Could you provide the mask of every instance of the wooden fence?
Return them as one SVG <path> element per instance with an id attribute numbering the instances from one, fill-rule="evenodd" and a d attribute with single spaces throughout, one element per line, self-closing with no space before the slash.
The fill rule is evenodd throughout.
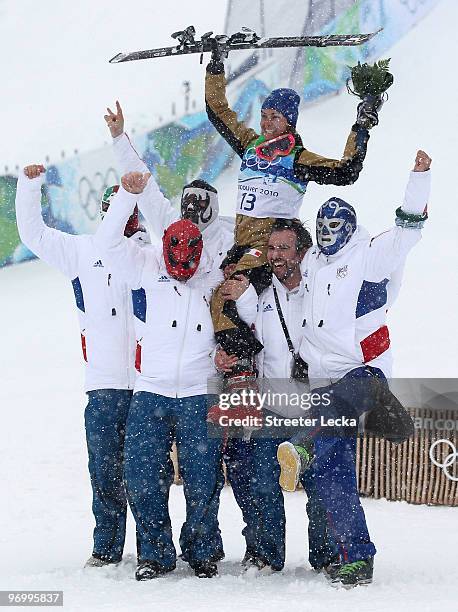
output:
<path id="1" fill-rule="evenodd" d="M 441 439 L 449 440 L 458 450 L 458 434 L 456 426 L 458 419 L 458 411 L 433 411 L 425 409 L 412 409 L 408 411 L 414 419 L 432 427 L 417 428 L 414 436 L 403 444 L 397 445 L 373 436 L 363 435 L 358 439 L 356 465 L 360 495 L 391 500 L 402 500 L 417 504 L 458 506 L 458 482 L 450 478 L 442 468 L 435 465 L 430 458 L 430 448 L 434 441 Z M 449 444 L 439 444 L 434 450 L 434 456 L 437 462 L 444 464 L 446 457 L 452 453 L 453 449 Z M 447 470 L 454 478 L 458 478 L 458 458 L 456 455 Z M 450 426 L 439 429 L 433 426 L 438 423 Z M 450 428 L 454 422 L 456 427 Z"/>
<path id="2" fill-rule="evenodd" d="M 359 490 L 361 495 L 376 498 L 384 498 L 388 500 L 405 501 L 416 504 L 458 506 L 458 481 L 448 477 L 444 469 L 435 465 L 430 458 L 430 448 L 434 441 L 441 439 L 449 440 L 458 450 L 458 411 L 433 411 L 426 409 L 409 409 L 411 416 L 426 425 L 416 430 L 415 435 L 403 444 L 397 445 L 371 435 L 363 434 L 358 438 L 357 445 L 356 466 Z M 453 449 L 449 444 L 440 444 L 435 449 L 434 456 L 437 462 L 444 464 L 446 457 L 450 455 Z M 454 478 L 458 478 L 458 457 L 455 457 L 447 469 Z M 172 454 L 175 467 L 175 483 L 181 484 L 178 469 L 175 444 Z M 438 429 L 427 425 L 435 423 L 448 423 L 449 428 Z M 449 427 L 454 423 L 455 428 Z"/>

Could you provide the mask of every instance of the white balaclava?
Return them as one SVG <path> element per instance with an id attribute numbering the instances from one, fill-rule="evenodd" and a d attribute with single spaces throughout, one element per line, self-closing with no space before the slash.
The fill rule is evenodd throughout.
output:
<path id="1" fill-rule="evenodd" d="M 194 181 L 189 184 L 184 186 L 181 199 L 181 219 L 188 219 L 197 225 L 202 233 L 218 216 L 219 212 L 218 196 L 215 188 L 205 181 L 199 179 Z"/>

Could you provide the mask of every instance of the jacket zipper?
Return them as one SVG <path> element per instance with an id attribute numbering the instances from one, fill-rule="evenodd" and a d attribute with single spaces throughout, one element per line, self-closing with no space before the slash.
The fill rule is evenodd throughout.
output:
<path id="1" fill-rule="evenodd" d="M 312 323 L 311 327 L 313 336 L 318 347 L 321 346 L 321 340 L 318 338 L 315 327 L 323 327 L 323 320 L 316 322 L 315 317 L 315 311 L 314 302 L 317 300 L 314 297 L 315 291 L 313 290 L 317 284 L 317 277 L 319 272 L 326 268 L 321 268 L 321 270 L 315 270 L 313 278 L 312 289 L 310 292 L 311 300 L 311 315 Z M 323 365 L 323 356 L 324 355 L 320 354 L 320 365 L 321 369 L 327 373 L 327 369 Z M 328 292 L 329 290 L 329 284 L 328 286 Z"/>
<path id="2" fill-rule="evenodd" d="M 127 385 L 128 390 L 132 389 L 130 361 L 130 346 L 129 323 L 130 319 L 129 302 L 129 298 L 130 292 L 129 288 L 125 286 L 126 290 L 122 298 L 124 306 L 125 316 L 124 325 L 125 323 L 125 332 L 124 336 L 127 342 L 124 349 L 126 358 L 126 363 Z M 109 289 L 109 303 L 113 304 L 112 300 L 113 298 L 113 289 L 111 283 L 112 275 L 110 272 L 107 277 L 107 285 Z M 117 316 L 117 312 L 115 307 L 111 305 L 111 312 L 112 316 Z M 119 287 L 122 293 L 122 286 Z"/>
<path id="3" fill-rule="evenodd" d="M 127 374 L 128 390 L 132 389 L 133 386 L 130 378 L 131 374 L 130 359 L 130 345 L 131 341 L 130 334 L 129 323 L 131 320 L 131 316 L 129 306 L 129 297 L 131 300 L 131 291 L 127 286 L 127 291 L 125 297 L 126 329 L 127 347 L 126 345 L 127 361 Z"/>
<path id="4" fill-rule="evenodd" d="M 178 399 L 180 380 L 180 373 L 182 356 L 185 342 L 188 324 L 190 306 L 191 296 L 191 292 L 186 286 L 185 288 L 187 294 L 186 315 L 184 329 L 183 333 L 182 338 L 177 365 L 176 388 L 176 392 L 175 394 Z M 181 296 L 181 294 L 176 287 L 174 287 L 175 291 Z"/>

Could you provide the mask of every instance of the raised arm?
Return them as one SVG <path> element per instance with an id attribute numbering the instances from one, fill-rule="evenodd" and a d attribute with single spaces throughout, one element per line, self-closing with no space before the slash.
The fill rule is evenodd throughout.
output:
<path id="1" fill-rule="evenodd" d="M 36 164 L 25 167 L 19 174 L 17 185 L 16 200 L 16 211 L 17 225 L 21 241 L 38 257 L 50 265 L 57 268 L 71 280 L 78 275 L 78 260 L 77 237 L 46 226 L 42 218 L 41 203 L 41 188 L 44 182 L 46 170 L 43 165 Z"/>
<path id="2" fill-rule="evenodd" d="M 224 65 L 222 61 L 213 60 L 207 65 L 205 84 L 205 99 L 208 118 L 220 134 L 241 158 L 250 142 L 256 139 L 259 135 L 252 129 L 247 127 L 243 122 L 239 121 L 235 112 L 230 109 L 226 96 L 226 80 L 224 72 Z"/>
<path id="3" fill-rule="evenodd" d="M 123 112 L 119 101 L 116 101 L 116 112 L 107 107 L 107 114 L 103 116 L 113 139 L 114 151 L 120 166 L 123 174 L 131 172 L 138 172 L 145 173 L 149 172 L 148 168 L 138 154 L 124 130 L 124 126 L 125 122 Z"/>
<path id="4" fill-rule="evenodd" d="M 312 181 L 321 184 L 346 185 L 352 184 L 357 180 L 362 169 L 367 150 L 367 145 L 369 138 L 369 133 L 367 129 L 355 123 L 352 128 L 348 137 L 342 158 L 339 160 L 325 157 L 304 149 L 297 153 L 294 164 L 295 174 L 302 180 Z"/>
<path id="5" fill-rule="evenodd" d="M 95 236 L 96 243 L 102 257 L 113 270 L 118 278 L 134 289 L 141 287 L 142 276 L 147 260 L 147 249 L 140 247 L 135 241 L 127 239 L 124 235 L 124 228 L 133 209 L 149 178 L 150 174 L 130 173 L 122 177 L 120 189 L 114 198 Z"/>
<path id="6" fill-rule="evenodd" d="M 426 210 L 430 194 L 431 183 L 430 158 L 424 151 L 418 151 L 414 168 L 409 177 L 402 206 L 396 210 L 396 226 L 372 239 L 368 248 L 365 261 L 366 273 L 366 280 L 375 282 L 379 282 L 393 273 L 403 264 L 409 252 L 421 238 L 421 229 L 427 217 Z"/>
<path id="7" fill-rule="evenodd" d="M 145 218 L 148 226 L 160 240 L 165 230 L 170 224 L 179 219 L 180 213 L 162 193 L 153 176 L 151 176 L 146 186 L 144 191 L 138 199 L 138 205 L 141 212 Z"/>
<path id="8" fill-rule="evenodd" d="M 124 117 L 120 103 L 116 100 L 116 112 L 107 107 L 107 113 L 104 117 L 113 139 L 114 151 L 122 173 L 139 172 L 144 174 L 149 172 L 148 168 L 135 149 L 124 130 Z M 151 176 L 143 195 L 138 201 L 138 205 L 150 230 L 154 232 L 160 239 L 164 231 L 170 224 L 179 218 L 179 212 L 162 193 L 153 176 Z"/>

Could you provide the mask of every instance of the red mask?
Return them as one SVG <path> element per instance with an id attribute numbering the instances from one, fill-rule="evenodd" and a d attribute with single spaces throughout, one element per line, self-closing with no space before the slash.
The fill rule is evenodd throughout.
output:
<path id="1" fill-rule="evenodd" d="M 113 185 L 105 190 L 103 194 L 100 206 L 100 213 L 103 220 L 105 215 L 108 210 L 112 200 L 115 197 L 119 190 L 120 185 Z M 138 213 L 138 209 L 137 204 L 134 209 L 133 214 L 129 218 L 125 227 L 124 234 L 126 237 L 130 237 L 138 231 L 145 231 L 139 224 Z"/>
<path id="2" fill-rule="evenodd" d="M 133 213 L 129 218 L 125 227 L 124 236 L 130 237 L 138 231 L 143 230 L 139 223 L 138 214 L 138 206 L 136 205 L 134 209 Z"/>
<path id="3" fill-rule="evenodd" d="M 163 254 L 166 267 L 168 274 L 174 279 L 182 281 L 190 279 L 196 271 L 200 261 L 203 245 L 202 236 L 197 225 L 186 219 L 182 219 L 171 224 L 165 231 L 163 237 Z"/>

